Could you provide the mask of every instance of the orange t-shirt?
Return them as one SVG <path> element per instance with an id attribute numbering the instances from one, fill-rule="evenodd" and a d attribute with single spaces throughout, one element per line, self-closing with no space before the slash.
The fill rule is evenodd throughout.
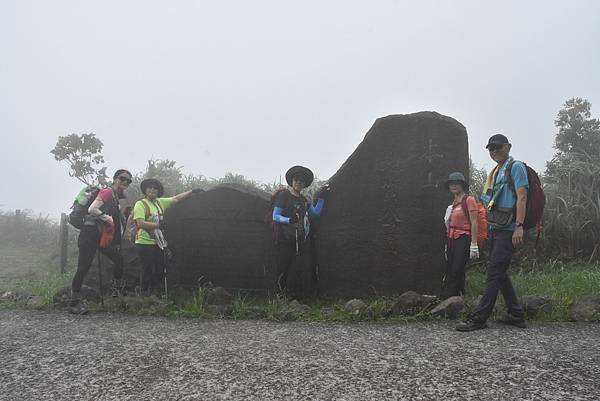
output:
<path id="1" fill-rule="evenodd" d="M 462 198 L 460 201 L 453 203 L 452 207 L 452 211 L 450 217 L 450 221 L 448 233 L 449 238 L 455 239 L 462 235 L 471 235 L 471 224 L 465 213 L 462 209 Z M 478 211 L 477 206 L 475 198 L 471 196 L 464 195 L 467 196 L 466 201 L 467 206 L 469 211 Z"/>

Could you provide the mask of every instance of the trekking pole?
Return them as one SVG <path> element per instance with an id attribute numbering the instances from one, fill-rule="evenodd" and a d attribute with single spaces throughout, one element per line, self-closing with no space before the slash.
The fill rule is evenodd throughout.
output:
<path id="1" fill-rule="evenodd" d="M 97 251 L 98 270 L 99 278 L 99 289 L 101 300 L 101 306 L 103 310 L 104 308 L 103 285 L 102 276 L 101 254 L 98 250 Z"/>
<path id="2" fill-rule="evenodd" d="M 163 251 L 163 260 L 164 258 L 163 267 L 164 284 L 165 294 L 165 299 L 168 299 L 168 291 L 167 270 L 167 266 L 169 258 L 168 254 L 168 250 L 166 247 Z"/>

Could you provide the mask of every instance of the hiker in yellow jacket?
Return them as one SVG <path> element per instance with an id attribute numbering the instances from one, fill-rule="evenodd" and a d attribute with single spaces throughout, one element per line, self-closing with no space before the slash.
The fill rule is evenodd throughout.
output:
<path id="1" fill-rule="evenodd" d="M 198 190 L 184 192 L 172 197 L 164 197 L 164 187 L 160 181 L 151 178 L 141 182 L 141 190 L 145 197 L 135 203 L 133 210 L 133 216 L 137 229 L 135 236 L 135 243 L 142 266 L 140 281 L 141 291 L 148 294 L 159 288 L 165 273 L 165 251 L 167 244 L 162 232 L 164 210 L 187 197 Z"/>

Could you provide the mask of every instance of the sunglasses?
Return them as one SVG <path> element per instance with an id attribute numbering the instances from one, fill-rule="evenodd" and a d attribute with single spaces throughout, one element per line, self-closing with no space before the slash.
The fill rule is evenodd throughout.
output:
<path id="1" fill-rule="evenodd" d="M 499 144 L 492 144 L 488 146 L 488 150 L 491 151 L 496 151 L 502 149 L 502 147 L 505 145 Z"/>
<path id="2" fill-rule="evenodd" d="M 131 184 L 132 180 L 130 178 L 123 176 L 118 176 L 118 179 L 122 182 L 124 182 L 128 184 L 128 185 Z"/>

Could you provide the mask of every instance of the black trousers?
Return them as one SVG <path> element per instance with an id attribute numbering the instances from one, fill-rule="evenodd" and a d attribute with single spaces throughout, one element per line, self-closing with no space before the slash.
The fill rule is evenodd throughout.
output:
<path id="1" fill-rule="evenodd" d="M 490 247 L 489 260 L 486 272 L 486 284 L 483 296 L 479 304 L 472 313 L 472 318 L 477 321 L 484 322 L 489 318 L 492 313 L 499 292 L 501 292 L 505 300 L 508 312 L 516 318 L 522 318 L 524 315 L 523 309 L 518 299 L 514 288 L 508 274 L 508 270 L 514 250 L 512 243 L 512 239 L 513 231 L 503 230 L 491 230 L 490 239 Z"/>
<path id="2" fill-rule="evenodd" d="M 280 239 L 277 244 L 278 258 L 278 270 L 276 286 L 276 290 L 289 293 L 290 297 L 311 297 L 316 295 L 317 291 L 317 284 L 316 267 L 314 263 L 313 250 L 310 239 L 298 242 L 298 250 L 296 250 L 296 243 L 295 239 Z"/>
<path id="3" fill-rule="evenodd" d="M 465 291 L 465 268 L 470 256 L 470 248 L 471 236 L 464 234 L 455 239 L 449 238 L 447 240 L 447 256 L 445 277 L 443 289 L 442 293 L 444 297 L 463 295 Z"/>
<path id="4" fill-rule="evenodd" d="M 103 249 L 99 249 L 100 231 L 94 226 L 84 226 L 79 233 L 78 242 L 79 253 L 78 258 L 77 270 L 72 280 L 72 292 L 80 292 L 84 280 L 90 268 L 98 250 L 109 258 L 112 262 L 114 266 L 113 275 L 114 279 L 121 279 L 123 275 L 123 259 L 117 248 L 113 246 Z"/>
<path id="5" fill-rule="evenodd" d="M 164 278 L 165 258 L 164 252 L 156 245 L 135 244 L 142 265 L 141 272 L 141 291 L 152 291 L 153 289 L 160 288 Z"/>

